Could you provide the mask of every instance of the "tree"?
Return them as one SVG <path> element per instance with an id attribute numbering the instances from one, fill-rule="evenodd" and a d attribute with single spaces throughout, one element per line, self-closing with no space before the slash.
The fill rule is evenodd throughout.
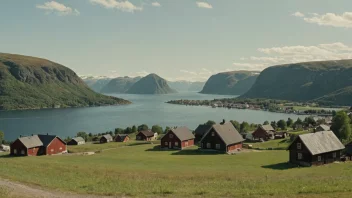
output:
<path id="1" fill-rule="evenodd" d="M 115 135 L 124 133 L 124 130 L 121 128 L 115 128 L 114 135 L 115 133 Z"/>
<path id="2" fill-rule="evenodd" d="M 346 112 L 342 111 L 338 111 L 334 117 L 333 117 L 331 129 L 340 140 L 350 140 L 351 136 L 351 128 L 350 123 L 351 121 Z"/>
<path id="3" fill-rule="evenodd" d="M 272 121 L 270 124 L 275 130 L 277 128 L 277 124 L 276 121 Z"/>
<path id="4" fill-rule="evenodd" d="M 161 134 L 163 131 L 162 127 L 158 125 L 153 125 L 152 127 L 152 131 L 155 133 Z"/>
<path id="5" fill-rule="evenodd" d="M 214 126 L 212 125 L 216 124 L 216 122 L 211 120 L 209 120 L 205 123 L 205 125 Z"/>
<path id="6" fill-rule="evenodd" d="M 168 126 L 166 126 L 164 131 L 165 135 L 171 128 Z"/>
<path id="7" fill-rule="evenodd" d="M 145 131 L 149 129 L 149 127 L 145 124 L 141 124 L 143 125 L 138 126 L 138 131 Z M 132 132 L 132 129 L 131 130 Z"/>
<path id="8" fill-rule="evenodd" d="M 280 120 L 277 122 L 277 126 L 282 130 L 286 130 L 287 128 L 287 122 L 286 124 L 285 120 Z"/>
<path id="9" fill-rule="evenodd" d="M 137 132 L 137 128 L 134 124 L 132 127 L 132 133 L 133 133 Z"/>
<path id="10" fill-rule="evenodd" d="M 265 125 L 269 125 L 269 121 L 266 121 L 262 124 Z"/>
<path id="11" fill-rule="evenodd" d="M 246 122 L 242 122 L 240 126 L 240 132 L 248 132 L 249 130 L 249 124 Z"/>
<path id="12" fill-rule="evenodd" d="M 240 123 L 238 121 L 232 120 L 230 121 L 235 128 L 236 128 L 239 132 L 241 128 L 240 127 Z"/>
<path id="13" fill-rule="evenodd" d="M 85 132 L 78 132 L 76 135 L 76 137 L 82 137 L 86 142 L 88 139 L 88 134 Z"/>
<path id="14" fill-rule="evenodd" d="M 124 133 L 128 134 L 132 133 L 132 128 L 131 127 L 127 127 L 124 131 Z M 142 130 L 141 129 L 141 131 L 142 131 Z"/>
<path id="15" fill-rule="evenodd" d="M 305 126 L 309 126 L 310 125 L 315 126 L 316 125 L 316 121 L 315 121 L 314 117 L 310 116 L 308 117 L 306 117 L 303 122 Z"/>
<path id="16" fill-rule="evenodd" d="M 337 113 L 334 109 L 332 112 L 332 116 L 335 117 Z"/>
<path id="17" fill-rule="evenodd" d="M 0 144 L 4 142 L 5 141 L 4 138 L 5 135 L 3 131 L 0 131 Z"/>
<path id="18" fill-rule="evenodd" d="M 292 127 L 294 123 L 294 121 L 290 118 L 288 118 L 287 123 L 286 121 L 287 127 Z"/>

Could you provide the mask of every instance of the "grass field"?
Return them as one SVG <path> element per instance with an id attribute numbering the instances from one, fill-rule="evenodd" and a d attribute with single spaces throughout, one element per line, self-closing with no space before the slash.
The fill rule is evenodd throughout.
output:
<path id="1" fill-rule="evenodd" d="M 261 149 L 269 149 L 269 148 L 273 149 L 277 149 L 286 150 L 289 145 L 290 144 L 289 139 L 278 139 L 276 140 L 272 140 L 260 143 L 249 143 L 247 144 L 251 144 L 254 149 L 256 148 Z"/>
<path id="2" fill-rule="evenodd" d="M 45 188 L 86 194 L 109 195 L 140 197 L 159 197 L 163 196 L 174 197 L 273 197 L 277 198 L 286 197 L 350 197 L 352 190 L 352 163 L 337 163 L 324 166 L 307 168 L 296 168 L 287 164 L 288 156 L 288 151 L 258 151 L 252 150 L 237 155 L 211 154 L 200 153 L 194 148 L 181 151 L 160 151 L 157 145 L 146 144 L 141 145 L 122 147 L 105 151 L 91 156 L 72 155 L 29 157 L 18 157 L 12 158 L 4 155 L 0 156 L 0 177 Z"/>

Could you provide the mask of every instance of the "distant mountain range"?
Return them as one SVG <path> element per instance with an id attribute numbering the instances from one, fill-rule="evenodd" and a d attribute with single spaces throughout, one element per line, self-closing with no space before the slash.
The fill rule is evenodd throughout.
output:
<path id="1" fill-rule="evenodd" d="M 198 92 L 202 90 L 205 84 L 205 82 L 199 82 L 181 81 L 168 81 L 169 86 L 174 89 L 180 92 L 188 92 L 186 91 Z"/>
<path id="2" fill-rule="evenodd" d="M 234 71 L 230 72 L 225 72 L 216 74 L 211 76 L 205 84 L 204 87 L 200 93 L 209 94 L 233 95 L 240 95 L 246 93 L 252 86 L 255 82 L 259 74 L 259 72 L 247 71 Z"/>
<path id="3" fill-rule="evenodd" d="M 273 66 L 266 69 L 261 72 L 251 89 L 241 97 L 244 98 L 260 98 L 281 99 L 295 101 L 309 101 L 316 102 L 327 105 L 352 105 L 352 60 L 339 60 L 337 61 L 326 61 L 310 62 Z"/>
<path id="4" fill-rule="evenodd" d="M 92 89 L 97 92 L 101 92 L 101 90 L 113 79 L 105 76 L 94 77 L 92 76 L 85 77 L 87 76 L 81 76 L 82 80 Z"/>
<path id="5" fill-rule="evenodd" d="M 33 57 L 20 55 L 0 53 L 0 110 L 31 109 L 49 108 L 70 107 L 93 106 L 105 105 L 126 104 L 130 103 L 129 101 L 96 93 L 90 89 L 88 87 L 72 70 L 62 65 L 44 59 Z"/>
<path id="6" fill-rule="evenodd" d="M 177 91 L 169 87 L 169 86 L 166 80 L 155 74 L 150 74 L 142 78 L 131 86 L 126 92 L 126 93 L 135 94 L 164 94 L 177 93 Z"/>
<path id="7" fill-rule="evenodd" d="M 131 77 L 117 77 L 119 78 L 110 79 L 108 83 L 99 91 L 102 93 L 126 93 L 132 86 L 133 85 L 140 80 L 141 80 L 141 77 L 129 78 Z"/>

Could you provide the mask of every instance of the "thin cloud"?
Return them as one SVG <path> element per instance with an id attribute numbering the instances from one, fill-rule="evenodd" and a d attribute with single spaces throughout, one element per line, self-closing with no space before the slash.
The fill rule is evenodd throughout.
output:
<path id="1" fill-rule="evenodd" d="M 36 8 L 43 10 L 45 10 L 47 14 L 51 13 L 55 13 L 59 15 L 59 16 L 72 15 L 76 15 L 76 16 L 80 14 L 80 12 L 76 9 L 74 9 L 70 7 L 66 6 L 63 4 L 59 3 L 55 1 L 52 1 L 48 2 L 43 3 L 45 4 L 39 5 L 41 4 L 36 5 Z"/>
<path id="2" fill-rule="evenodd" d="M 151 5 L 155 7 L 161 7 L 161 4 L 158 2 L 153 2 Z"/>
<path id="3" fill-rule="evenodd" d="M 308 23 L 317 24 L 321 26 L 344 27 L 342 28 L 352 28 L 352 12 L 345 12 L 341 14 L 341 15 L 333 13 L 320 14 L 314 13 L 310 13 L 309 16 L 303 17 L 305 16 L 296 16 L 302 18 L 303 18 L 304 21 Z"/>
<path id="4" fill-rule="evenodd" d="M 108 9 L 116 9 L 125 12 L 130 12 L 132 13 L 136 11 L 140 11 L 144 9 L 135 5 L 129 1 L 127 0 L 122 1 L 112 0 L 90 0 L 90 2 L 94 5 L 99 5 L 104 7 Z"/>
<path id="5" fill-rule="evenodd" d="M 305 15 L 302 13 L 298 11 L 294 13 L 293 12 L 292 16 L 300 17 L 304 17 Z"/>
<path id="6" fill-rule="evenodd" d="M 212 9 L 213 8 L 212 5 L 206 2 L 201 2 L 197 1 L 196 3 L 199 8 Z"/>

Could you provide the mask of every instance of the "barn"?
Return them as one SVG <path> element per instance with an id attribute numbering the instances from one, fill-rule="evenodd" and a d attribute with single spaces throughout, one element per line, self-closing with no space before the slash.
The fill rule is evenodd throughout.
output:
<path id="1" fill-rule="evenodd" d="M 85 144 L 85 140 L 81 137 L 74 137 L 76 138 L 72 138 L 67 144 L 68 145 L 81 145 Z"/>
<path id="2" fill-rule="evenodd" d="M 117 134 L 114 139 L 116 143 L 117 142 L 125 142 L 129 141 L 130 138 L 129 137 L 127 134 Z"/>
<path id="3" fill-rule="evenodd" d="M 54 135 L 50 135 L 46 134 L 48 135 L 34 135 L 26 137 L 21 137 L 14 141 L 10 146 L 10 154 L 16 156 L 27 156 L 48 155 L 57 154 L 67 152 L 67 147 L 65 142 L 60 138 Z"/>
<path id="4" fill-rule="evenodd" d="M 212 127 L 211 125 L 203 124 L 201 125 L 200 125 L 196 128 L 195 132 L 194 136 L 195 134 L 195 144 L 196 144 L 202 139 L 203 135 L 209 131 Z"/>
<path id="5" fill-rule="evenodd" d="M 112 136 L 109 134 L 105 134 L 107 135 L 103 135 L 100 139 L 100 143 L 106 143 L 114 141 L 113 140 Z"/>
<path id="6" fill-rule="evenodd" d="M 242 136 L 231 123 L 227 122 L 229 123 L 219 124 L 213 125 L 211 129 L 204 135 L 200 142 L 201 144 L 201 149 L 206 150 L 213 150 L 225 152 L 229 153 L 232 152 L 237 151 L 242 149 L 242 144 L 244 140 Z"/>
<path id="7" fill-rule="evenodd" d="M 331 163 L 335 161 L 340 161 L 341 152 L 345 147 L 336 136 L 332 131 L 323 131 L 319 132 L 311 133 L 299 135 L 290 145 L 287 150 L 289 150 L 289 159 L 290 163 L 297 164 L 303 166 L 321 165 Z"/>
<path id="8" fill-rule="evenodd" d="M 275 137 L 275 132 L 274 128 L 270 125 L 260 125 L 252 134 L 254 140 L 263 140 L 265 141 L 276 138 Z"/>
<path id="9" fill-rule="evenodd" d="M 161 140 L 161 148 L 178 149 L 182 150 L 183 149 L 194 145 L 194 141 L 195 137 L 190 130 L 186 127 L 179 127 L 175 129 L 170 129 L 163 137 Z"/>
<path id="10" fill-rule="evenodd" d="M 143 141 L 151 141 L 155 139 L 155 135 L 151 130 L 147 130 L 145 131 L 140 131 L 136 136 L 136 140 Z"/>

